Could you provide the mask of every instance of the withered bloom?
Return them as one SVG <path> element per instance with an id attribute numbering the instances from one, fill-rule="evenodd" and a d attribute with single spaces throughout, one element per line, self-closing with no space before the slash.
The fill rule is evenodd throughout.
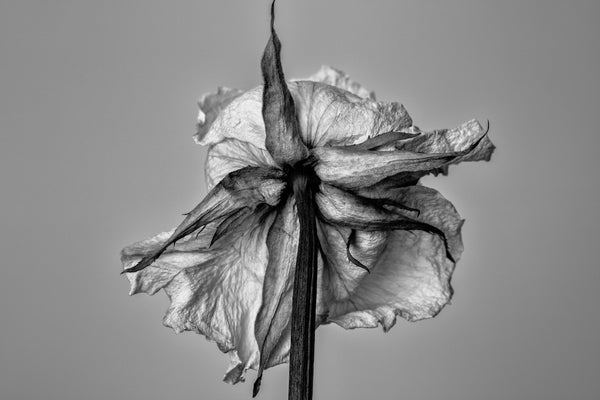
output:
<path id="1" fill-rule="evenodd" d="M 307 80 L 285 82 L 280 60 L 280 43 L 273 28 L 273 13 L 270 36 L 261 65 L 265 85 L 245 92 L 223 88 L 201 98 L 197 142 L 209 146 L 206 173 L 210 191 L 177 228 L 124 248 L 121 258 L 131 284 L 131 294 L 145 292 L 152 295 L 163 288 L 172 302 L 162 322 L 177 331 L 195 331 L 216 342 L 220 350 L 231 355 L 231 366 L 224 379 L 232 384 L 242 380 L 248 367 L 259 371 L 255 394 L 264 369 L 290 360 L 290 399 L 311 398 L 314 331 L 317 325 L 333 322 L 347 329 L 382 325 L 387 332 L 394 324 L 397 314 L 410 321 L 434 317 L 452 297 L 450 278 L 463 249 L 460 232 L 463 221 L 450 202 L 435 190 L 418 184 L 421 176 L 446 171 L 449 165 L 464 161 L 489 160 L 494 148 L 481 125 L 474 119 L 453 130 L 419 131 L 401 104 L 376 101 L 374 95 L 340 71 L 325 67 Z"/>

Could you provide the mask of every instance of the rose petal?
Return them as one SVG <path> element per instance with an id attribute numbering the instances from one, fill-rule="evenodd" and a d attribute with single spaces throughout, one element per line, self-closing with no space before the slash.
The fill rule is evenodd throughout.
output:
<path id="1" fill-rule="evenodd" d="M 444 198 L 437 190 L 420 185 L 411 186 L 389 190 L 381 190 L 377 191 L 375 187 L 367 188 L 356 192 L 362 196 L 374 199 L 385 199 L 393 201 L 416 210 L 418 210 L 418 214 L 412 217 L 416 220 L 438 227 L 444 234 L 447 240 L 448 246 L 455 261 L 459 260 L 462 254 L 463 249 L 463 245 L 460 233 L 464 221 L 460 216 L 451 202 Z"/>
<path id="2" fill-rule="evenodd" d="M 310 147 L 337 146 L 355 144 L 382 133 L 408 128 L 412 124 L 412 120 L 403 106 L 398 103 L 377 102 L 369 98 L 362 98 L 345 90 L 322 83 L 305 81 L 290 82 L 289 87 L 295 102 L 298 117 L 304 142 Z"/>
<path id="3" fill-rule="evenodd" d="M 245 224 L 249 220 L 248 216 L 254 212 L 259 212 L 261 211 L 260 207 L 269 207 L 265 205 L 260 205 L 254 208 L 245 207 L 233 212 L 221 221 L 218 225 L 211 240 L 210 246 L 211 247 L 223 237 L 228 237 L 237 232 L 250 228 Z"/>
<path id="4" fill-rule="evenodd" d="M 319 221 L 318 226 L 319 240 L 324 258 L 325 268 L 323 269 L 322 282 L 319 286 L 324 288 L 325 297 L 321 300 L 326 304 L 331 301 L 337 301 L 349 298 L 360 282 L 369 272 L 358 267 L 351 262 L 346 255 L 347 240 L 350 235 L 351 229 L 342 227 L 338 227 Z M 370 268 L 376 264 L 381 252 L 385 247 L 388 232 L 384 231 L 369 232 L 365 231 L 356 231 L 356 239 L 351 246 L 352 255 Z"/>
<path id="5" fill-rule="evenodd" d="M 267 210 L 262 212 L 249 215 L 246 230 L 228 245 L 207 249 L 214 231 L 214 225 L 208 228 L 197 236 L 193 235 L 183 239 L 174 246 L 166 250 L 157 261 L 144 270 L 127 275 L 131 283 L 131 293 L 145 292 L 151 295 L 163 287 L 172 302 L 162 322 L 178 332 L 187 330 L 197 332 L 216 342 L 221 351 L 229 353 L 233 363 L 225 377 L 226 382 L 233 383 L 243 380 L 245 371 L 249 368 L 258 368 L 259 350 L 254 335 L 254 325 L 261 303 L 261 293 L 268 256 L 266 237 L 275 215 Z M 143 257 L 151 253 L 169 237 L 172 232 L 165 232 L 150 239 L 125 248 L 121 257 L 125 268 L 134 265 Z"/>
<path id="6" fill-rule="evenodd" d="M 199 101 L 198 131 L 194 137 L 197 143 L 204 145 L 216 144 L 225 138 L 229 138 L 251 143 L 260 148 L 265 149 L 265 133 L 264 124 L 261 113 L 263 90 L 262 86 L 246 91 L 220 87 L 217 92 L 204 94 Z M 303 81 L 313 81 L 327 84 L 349 92 L 363 98 L 370 98 L 374 100 L 374 93 L 369 91 L 353 80 L 343 72 L 327 66 L 322 66 L 320 70 Z M 289 85 L 293 85 L 290 81 Z"/>
<path id="7" fill-rule="evenodd" d="M 267 246 L 269 254 L 262 292 L 262 304 L 255 323 L 255 334 L 261 352 L 260 363 L 257 379 L 259 383 L 264 368 L 283 363 L 289 349 L 289 326 L 291 318 L 295 264 L 299 238 L 299 221 L 294 209 L 295 202 L 291 196 L 278 213 L 267 237 Z"/>
<path id="8" fill-rule="evenodd" d="M 296 111 L 300 125 L 302 140 L 310 146 L 348 145 L 361 142 L 369 138 L 386 132 L 403 129 L 411 125 L 411 120 L 404 108 L 399 103 L 384 103 L 358 97 L 347 91 L 321 83 L 301 81 L 289 83 L 289 89 L 296 105 Z M 261 104 L 262 88 L 258 87 L 241 95 L 224 108 L 200 143 L 213 146 L 209 149 L 205 171 L 210 189 L 230 171 L 247 166 L 273 166 L 277 165 L 265 147 L 265 129 L 261 114 Z"/>
<path id="9" fill-rule="evenodd" d="M 349 92 L 326 84 L 304 81 L 287 83 L 295 104 L 303 142 L 311 147 L 318 146 L 349 145 L 362 142 L 371 137 L 391 131 L 398 131 L 409 127 L 412 122 L 403 106 L 397 103 L 376 102 L 370 99 L 363 99 Z M 228 171 L 250 165 L 277 165 L 265 147 L 265 129 L 261 114 L 262 87 L 258 87 L 242 94 L 225 107 L 214 121 L 210 129 L 199 143 L 205 145 L 214 145 L 209 149 L 205 174 L 211 188 Z"/>
<path id="10" fill-rule="evenodd" d="M 349 150 L 371 150 L 380 149 L 385 146 L 391 143 L 395 145 L 397 142 L 410 139 L 419 135 L 410 133 L 390 131 L 390 132 L 380 134 L 357 144 L 346 146 L 344 146 L 344 149 Z"/>
<path id="11" fill-rule="evenodd" d="M 446 249 L 446 255 L 450 260 L 454 260 L 444 232 L 437 227 L 428 223 L 420 221 L 406 215 L 404 210 L 390 210 L 380 206 L 373 202 L 326 184 L 321 184 L 320 189 L 315 198 L 321 220 L 328 223 L 353 229 L 369 231 L 394 230 L 418 230 L 426 232 L 438 237 Z"/>
<path id="12" fill-rule="evenodd" d="M 236 89 L 232 89 L 225 87 L 219 87 L 217 93 L 207 93 L 203 95 L 198 102 L 199 110 L 197 124 L 197 131 L 193 139 L 198 143 L 202 143 L 203 138 L 208 132 L 214 121 L 223 109 L 237 97 L 241 95 L 243 91 Z"/>
<path id="13" fill-rule="evenodd" d="M 130 295 L 143 292 L 152 295 L 165 286 L 183 269 L 200 265 L 214 258 L 215 254 L 208 249 L 214 229 L 214 225 L 195 235 L 183 239 L 173 246 L 168 247 L 157 261 L 148 267 L 140 271 L 126 275 L 130 282 Z M 153 237 L 125 247 L 121 253 L 121 259 L 124 269 L 132 268 L 144 257 L 155 252 L 171 237 L 175 229 L 161 233 Z"/>
<path id="14" fill-rule="evenodd" d="M 203 137 L 198 137 L 198 143 L 202 145 L 210 145 L 218 143 L 225 139 L 233 139 L 253 144 L 256 147 L 265 149 L 265 131 L 264 124 L 261 113 L 262 103 L 262 86 L 261 86 L 245 92 L 230 101 L 219 113 L 214 119 L 210 127 Z"/>
<path id="15" fill-rule="evenodd" d="M 362 98 L 367 98 L 375 100 L 375 93 L 369 90 L 357 82 L 351 79 L 345 72 L 329 66 L 323 65 L 318 71 L 306 79 L 302 79 L 304 80 L 324 83 L 344 90 L 345 90 Z"/>
<path id="16" fill-rule="evenodd" d="M 122 272 L 129 273 L 139 271 L 153 263 L 168 247 L 177 241 L 193 233 L 210 223 L 220 218 L 224 218 L 244 207 L 255 207 L 261 204 L 277 205 L 285 187 L 285 182 L 281 180 L 284 176 L 283 171 L 274 168 L 254 167 L 247 167 L 240 170 L 232 172 L 210 191 L 207 195 L 193 210 L 189 212 L 184 220 L 176 229 L 168 240 L 159 248 L 145 257 L 136 265 Z"/>
<path id="17" fill-rule="evenodd" d="M 249 143 L 230 139 L 226 139 L 210 147 L 207 157 L 205 171 L 208 189 L 211 189 L 230 173 L 237 170 L 250 166 L 255 167 L 278 167 L 266 149 L 260 149 Z"/>
<path id="18" fill-rule="evenodd" d="M 355 270 L 347 268 L 334 275 L 336 279 L 335 286 L 331 284 L 331 274 L 324 276 L 324 286 L 329 292 L 324 297 L 329 312 L 327 322 L 334 322 L 346 328 L 373 327 L 381 324 L 386 331 L 394 325 L 397 314 L 411 321 L 435 316 L 450 299 L 452 292 L 450 280 L 455 263 L 445 257 L 445 252 L 443 244 L 433 236 L 421 231 L 408 232 L 400 231 L 392 231 L 386 239 L 383 252 L 371 267 L 371 273 L 350 274 Z M 423 222 L 437 226 L 443 231 L 448 241 L 448 246 L 457 260 L 462 252 L 461 229 L 463 221 L 450 202 L 444 199 L 436 190 L 420 186 L 398 189 L 394 194 L 387 194 L 392 198 L 421 211 L 417 219 Z M 327 236 L 322 242 L 329 243 L 333 240 L 337 240 L 338 235 L 324 230 Z M 337 252 L 327 253 L 329 260 L 341 251 L 342 243 L 338 242 Z M 382 242 L 372 242 L 373 248 L 376 252 L 381 252 Z M 345 292 L 339 288 L 349 288 Z"/>
<path id="19" fill-rule="evenodd" d="M 387 330 L 394 326 L 396 314 L 410 321 L 434 317 L 451 298 L 452 290 L 450 286 L 450 277 L 455 264 L 445 256 L 444 245 L 431 235 L 421 232 L 392 231 L 388 239 L 387 246 L 370 274 L 366 275 L 347 299 L 330 303 L 329 308 L 329 322 L 334 322 L 347 329 L 362 327 L 374 327 L 380 324 Z"/>
<path id="20" fill-rule="evenodd" d="M 347 145 L 362 142 L 369 138 L 386 132 L 408 128 L 412 123 L 410 117 L 402 105 L 395 103 L 385 103 L 359 97 L 345 90 L 321 83 L 301 81 L 287 83 L 295 104 L 303 142 L 310 146 L 322 146 Z M 265 147 L 266 134 L 261 112 L 262 106 L 262 86 L 241 94 L 231 101 L 214 120 L 208 131 L 198 142 L 204 145 L 215 145 L 208 150 L 206 173 L 209 187 L 214 186 L 227 172 L 250 165 L 277 165 Z"/>

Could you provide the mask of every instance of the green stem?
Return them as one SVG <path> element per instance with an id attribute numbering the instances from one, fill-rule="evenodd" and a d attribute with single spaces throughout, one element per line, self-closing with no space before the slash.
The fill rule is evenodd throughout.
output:
<path id="1" fill-rule="evenodd" d="M 300 234 L 293 291 L 293 298 L 291 328 L 291 341 L 288 398 L 290 400 L 312 400 L 315 331 L 316 292 L 317 280 L 317 260 L 318 242 L 315 217 L 313 193 L 308 177 L 304 174 L 298 174 L 293 180 L 293 188 L 300 225 Z"/>

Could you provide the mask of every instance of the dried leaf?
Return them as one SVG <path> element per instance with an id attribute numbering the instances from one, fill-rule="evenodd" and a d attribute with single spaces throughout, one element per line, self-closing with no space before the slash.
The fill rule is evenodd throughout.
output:
<path id="1" fill-rule="evenodd" d="M 275 161 L 281 166 L 294 164 L 308 157 L 308 149 L 302 141 L 294 101 L 285 80 L 280 57 L 281 44 L 274 28 L 274 1 L 271 7 L 271 35 L 263 54 L 261 69 L 264 83 L 262 113 L 266 132 L 265 146 Z"/>

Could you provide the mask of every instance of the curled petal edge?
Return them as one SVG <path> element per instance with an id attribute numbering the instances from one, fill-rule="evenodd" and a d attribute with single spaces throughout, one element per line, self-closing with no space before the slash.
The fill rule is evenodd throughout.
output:
<path id="1" fill-rule="evenodd" d="M 377 205 L 370 201 L 327 184 L 321 183 L 320 189 L 315 198 L 320 218 L 327 223 L 338 226 L 368 231 L 393 230 L 406 230 L 411 231 L 415 230 L 427 232 L 440 238 L 446 249 L 446 255 L 450 260 L 455 261 L 450 251 L 445 233 L 437 227 L 413 218 L 395 210 L 391 210 Z"/>
<path id="2" fill-rule="evenodd" d="M 399 175 L 413 175 L 417 173 L 423 174 L 440 169 L 452 163 L 456 163 L 468 158 L 472 152 L 477 150 L 483 140 L 487 138 L 487 132 L 470 143 L 468 147 L 460 151 L 454 151 L 446 153 L 418 153 L 402 150 L 385 151 L 355 150 L 351 148 L 339 147 L 324 147 L 312 149 L 311 154 L 316 160 L 315 172 L 323 182 L 345 189 L 354 190 L 373 185 L 387 178 Z"/>
<path id="3" fill-rule="evenodd" d="M 229 216 L 241 209 L 247 207 L 255 207 L 261 204 L 267 204 L 273 206 L 278 204 L 286 185 L 283 180 L 284 172 L 278 169 L 263 167 L 247 167 L 228 174 L 218 185 L 214 187 L 200 203 L 191 211 L 187 214 L 185 219 L 175 230 L 171 236 L 162 246 L 140 260 L 138 264 L 122 271 L 122 273 L 131 273 L 139 271 L 151 265 L 170 245 L 187 236 L 196 232 L 215 220 Z"/>

